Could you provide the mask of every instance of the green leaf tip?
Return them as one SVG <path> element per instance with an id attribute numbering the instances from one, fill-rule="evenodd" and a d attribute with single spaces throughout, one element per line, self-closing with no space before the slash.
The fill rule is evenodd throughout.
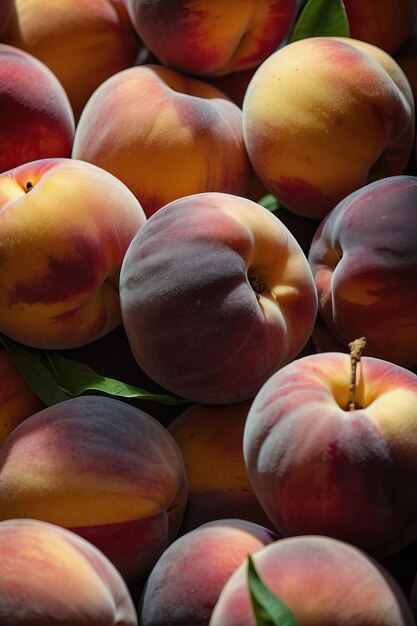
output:
<path id="1" fill-rule="evenodd" d="M 311 37 L 324 36 L 349 37 L 349 24 L 344 4 L 342 0 L 308 0 L 302 10 L 293 28 L 288 40 L 288 43 Z"/>

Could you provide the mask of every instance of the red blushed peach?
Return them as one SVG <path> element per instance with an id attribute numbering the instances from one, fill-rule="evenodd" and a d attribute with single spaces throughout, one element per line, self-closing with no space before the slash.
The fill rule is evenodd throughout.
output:
<path id="1" fill-rule="evenodd" d="M 1 143 L 0 160 L 0 173 L 33 160 L 51 157 L 69 157 L 71 153 L 75 127 L 74 116 L 66 93 L 62 85 L 49 68 L 32 55 L 12 46 L 0 43 L 0 97 L 1 105 L 0 128 Z"/>
<path id="2" fill-rule="evenodd" d="M 30 416 L 45 407 L 43 403 L 28 385 L 18 369 L 9 355 L 5 350 L 0 350 L 0 448 L 8 436 L 17 425 Z"/>
<path id="3" fill-rule="evenodd" d="M 145 577 L 161 553 L 176 536 L 186 502 L 187 486 L 184 465 L 178 446 L 165 428 L 158 421 L 142 411 L 122 401 L 98 396 L 85 396 L 68 400 L 44 409 L 28 418 L 14 429 L 0 450 L 0 519 L 33 518 L 59 525 L 75 532 L 99 547 L 112 561 L 129 583 Z"/>
<path id="4" fill-rule="evenodd" d="M 189 490 L 185 512 L 180 532 L 187 532 L 206 522 L 227 517 L 242 518 L 266 526 L 271 525 L 251 487 L 244 462 L 242 447 L 244 425 L 251 401 L 227 405 L 211 405 L 195 404 L 184 411 L 169 424 L 168 429 L 180 448 L 186 469 Z"/>
<path id="5" fill-rule="evenodd" d="M 384 50 L 391 55 L 395 54 L 411 35 L 414 21 L 417 15 L 415 0 L 374 0 L 368 3 L 361 0 L 344 0 L 345 11 L 349 22 L 349 29 L 350 37 L 370 43 Z"/>
<path id="6" fill-rule="evenodd" d="M 127 0 L 126 4 L 133 24 L 141 39 L 159 60 L 165 65 L 190 74 L 205 75 L 224 74 L 257 66 L 275 50 L 287 35 L 295 17 L 297 8 L 297 0 L 229 0 L 225 2 L 220 0 L 157 0 Z"/>
<path id="7" fill-rule="evenodd" d="M 0 522 L 0 623 L 4 626 L 94 626 L 137 626 L 136 611 L 126 583 L 111 562 L 95 547 L 71 532 L 55 525 L 31 519 L 14 519 Z"/>
<path id="8" fill-rule="evenodd" d="M 322 534 L 335 537 L 356 545 L 379 559 L 390 555 L 417 539 L 417 375 L 392 363 L 372 357 L 362 357 L 356 375 L 356 390 L 352 397 L 350 393 L 352 364 L 349 354 L 327 352 L 296 359 L 272 376 L 255 397 L 246 420 L 243 439 L 244 458 L 252 488 L 280 535 Z"/>
<path id="9" fill-rule="evenodd" d="M 205 83 L 157 65 L 131 67 L 113 76 L 96 90 L 84 110 L 75 133 L 72 156 L 95 164 L 112 173 L 125 183 L 138 199 L 148 217 L 168 202 L 193 193 L 209 191 L 217 191 L 243 195 L 249 181 L 250 169 L 243 138 L 241 110 L 218 89 Z"/>
<path id="10" fill-rule="evenodd" d="M 293 42 L 276 51 L 258 68 L 248 86 L 242 106 L 244 138 L 250 161 L 259 178 L 287 209 L 306 217 L 321 219 L 340 201 L 350 193 L 375 180 L 404 173 L 413 147 L 415 123 L 413 95 L 405 74 L 391 56 L 371 44 L 349 38 L 323 37 L 312 37 Z"/>
<path id="11" fill-rule="evenodd" d="M 275 535 L 261 526 L 244 520 L 224 519 L 207 523 L 175 540 L 163 553 L 149 575 L 141 599 L 139 609 L 140 622 L 142 626 L 165 626 L 170 623 L 179 626 L 201 626 L 208 625 L 213 608 L 224 585 L 230 576 L 247 557 L 276 539 Z"/>
<path id="12" fill-rule="evenodd" d="M 0 241 L 0 331 L 19 342 L 39 348 L 68 348 L 87 344 L 102 336 L 121 323 L 118 286 L 119 272 L 124 254 L 133 237 L 147 219 L 136 198 L 122 182 L 104 170 L 88 163 L 69 159 L 43 159 L 27 163 L 0 175 L 0 223 L 2 234 Z"/>
<path id="13" fill-rule="evenodd" d="M 308 257 L 314 276 L 319 299 L 319 313 L 327 327 L 344 346 L 357 337 L 365 335 L 367 340 L 366 354 L 394 362 L 405 367 L 417 366 L 417 290 L 416 286 L 417 260 L 416 231 L 417 176 L 397 176 L 386 178 L 363 187 L 342 200 L 321 223 L 313 238 Z"/>
<path id="14" fill-rule="evenodd" d="M 227 404 L 251 399 L 271 374 L 300 353 L 310 336 L 317 314 L 317 296 L 308 262 L 298 243 L 281 221 L 266 209 L 250 200 L 229 194 L 215 192 L 190 195 L 166 205 L 149 218 L 130 245 L 124 258 L 120 276 L 120 298 L 123 324 L 133 353 L 142 370 L 164 388 L 189 400 L 209 404 Z"/>
<path id="15" fill-rule="evenodd" d="M 68 96 L 77 120 L 93 91 L 107 78 L 133 64 L 140 48 L 140 44 L 127 13 L 124 0 L 44 0 L 15 0 L 16 10 L 4 38 L 5 42 L 22 49 L 34 55 L 49 67 L 61 82 Z"/>
<path id="16" fill-rule="evenodd" d="M 14 7 L 15 0 L 3 0 L 0 4 L 0 37 L 2 37 L 8 25 L 12 15 Z"/>
<path id="17" fill-rule="evenodd" d="M 324 536 L 305 536 L 294 538 L 282 539 L 269 544 L 254 553 L 252 557 L 259 575 L 267 587 L 285 603 L 292 612 L 300 626 L 316 626 L 320 624 L 331 626 L 414 626 L 415 622 L 403 591 L 389 573 L 365 553 L 346 543 Z M 223 587 L 209 622 L 209 626 L 256 626 L 248 589 L 247 574 L 247 563 L 243 563 L 233 573 Z"/>

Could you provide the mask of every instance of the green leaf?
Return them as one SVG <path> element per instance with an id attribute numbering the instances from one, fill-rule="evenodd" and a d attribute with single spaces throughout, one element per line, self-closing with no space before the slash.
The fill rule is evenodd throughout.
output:
<path id="1" fill-rule="evenodd" d="M 270 211 L 273 212 L 279 209 L 280 207 L 279 203 L 277 199 L 277 198 L 270 194 L 268 194 L 259 199 L 257 202 L 259 204 Z"/>
<path id="2" fill-rule="evenodd" d="M 269 588 L 265 586 L 256 569 L 252 556 L 248 554 L 248 583 L 251 600 L 257 626 L 299 626 L 299 623 L 289 609 Z"/>
<path id="3" fill-rule="evenodd" d="M 169 405 L 189 403 L 187 400 L 167 394 L 155 394 L 147 391 L 98 374 L 87 365 L 66 358 L 54 351 L 37 349 L 22 345 L 0 333 L 0 340 L 29 386 L 48 407 L 55 404 L 90 391 L 98 391 L 113 397 L 138 399 Z"/>
<path id="4" fill-rule="evenodd" d="M 288 41 L 289 43 L 306 38 L 320 36 L 326 36 L 349 37 L 349 25 L 344 4 L 342 0 L 308 0 L 301 12 L 293 28 Z"/>

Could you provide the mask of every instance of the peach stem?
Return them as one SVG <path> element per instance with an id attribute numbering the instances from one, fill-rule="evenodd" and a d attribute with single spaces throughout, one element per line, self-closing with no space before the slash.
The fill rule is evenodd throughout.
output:
<path id="1" fill-rule="evenodd" d="M 351 372 L 349 388 L 348 410 L 353 411 L 360 407 L 357 403 L 355 398 L 356 394 L 356 377 L 357 365 L 360 361 L 364 349 L 366 344 L 366 340 L 365 336 L 360 338 L 356 339 L 348 344 L 350 350 L 351 368 Z"/>

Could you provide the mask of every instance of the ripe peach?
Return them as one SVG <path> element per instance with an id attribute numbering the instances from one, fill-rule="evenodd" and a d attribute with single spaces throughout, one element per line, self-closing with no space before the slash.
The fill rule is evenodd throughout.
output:
<path id="1" fill-rule="evenodd" d="M 14 428 L 24 420 L 41 409 L 45 408 L 45 406 L 38 396 L 34 393 L 25 380 L 9 355 L 5 350 L 0 350 L 0 448 Z"/>
<path id="2" fill-rule="evenodd" d="M 74 116 L 66 93 L 62 85 L 49 68 L 32 55 L 12 46 L 0 43 L 0 97 L 1 105 L 0 128 L 1 143 L 0 160 L 0 173 L 33 160 L 51 157 L 69 157 L 71 153 L 75 127 Z"/>
<path id="3" fill-rule="evenodd" d="M 248 86 L 242 106 L 245 144 L 253 167 L 261 180 L 286 208 L 306 217 L 321 219 L 348 194 L 372 181 L 404 172 L 413 148 L 415 123 L 413 95 L 405 74 L 391 56 L 371 44 L 349 38 L 323 37 L 312 37 L 293 42 L 276 51 L 258 68 Z"/>
<path id="4" fill-rule="evenodd" d="M 146 218 L 138 201 L 124 184 L 106 171 L 89 163 L 69 159 L 42 159 L 30 162 L 0 174 L 0 221 L 2 232 L 0 243 L 0 331 L 21 343 L 40 348 L 67 348 L 86 344 L 104 335 L 121 323 L 118 286 L 119 271 L 126 249 Z"/>
<path id="5" fill-rule="evenodd" d="M 257 66 L 272 53 L 287 36 L 296 14 L 297 0 L 229 0 L 225 3 L 221 0 L 158 0 L 126 0 L 127 8 L 133 24 L 141 39 L 157 58 L 165 65 L 189 74 L 204 75 L 224 74 Z"/>
<path id="6" fill-rule="evenodd" d="M 129 583 L 146 576 L 161 553 L 176 536 L 186 502 L 187 486 L 184 465 L 178 446 L 163 426 L 148 414 L 120 400 L 98 396 L 84 396 L 73 398 L 46 408 L 28 418 L 13 430 L 0 450 L 0 519 L 33 518 L 59 525 L 75 532 L 95 545 L 112 561 Z"/>
<path id="7" fill-rule="evenodd" d="M 344 5 L 349 24 L 349 32 L 351 37 L 374 45 L 384 50 L 391 55 L 395 54 L 406 41 L 412 32 L 414 22 L 417 15 L 415 0 L 374 0 L 368 3 L 361 0 L 344 0 Z"/>
<path id="8" fill-rule="evenodd" d="M 300 626 L 314 626 L 321 624 L 334 626 L 414 626 L 414 620 L 408 602 L 401 588 L 387 571 L 365 553 L 351 545 L 328 537 L 310 535 L 293 538 L 282 539 L 269 544 L 254 553 L 252 557 L 258 572 L 265 585 L 283 601 L 292 612 Z M 247 580 L 247 563 L 243 563 L 233 573 L 223 587 L 209 622 L 209 626 L 255 626 L 255 619 L 249 595 Z"/>
<path id="9" fill-rule="evenodd" d="M 77 119 L 93 91 L 107 78 L 117 72 L 131 66 L 134 62 L 140 48 L 140 44 L 126 10 L 124 0 L 43 0 L 15 0 L 16 10 L 4 38 L 5 42 L 27 51 L 45 63 L 54 73 L 65 88 Z"/>
<path id="10" fill-rule="evenodd" d="M 170 623 L 179 626 L 201 626 L 208 625 L 213 608 L 224 585 L 230 576 L 247 557 L 276 539 L 273 533 L 259 525 L 240 519 L 222 519 L 202 525 L 175 540 L 162 554 L 150 573 L 140 601 L 139 612 L 141 626 L 165 626 Z"/>
<path id="11" fill-rule="evenodd" d="M 61 626 L 65 625 L 78 626 L 137 626 L 137 618 L 134 605 L 125 582 L 113 564 L 94 546 L 71 532 L 55 525 L 32 519 L 13 519 L 0 522 L 0 553 L 1 557 L 0 580 L 0 623 L 4 626 Z"/>
<path id="12" fill-rule="evenodd" d="M 243 438 L 244 457 L 252 488 L 280 535 L 322 534 L 345 540 L 380 558 L 392 554 L 417 539 L 417 375 L 406 369 L 384 360 L 366 356 L 361 358 L 356 379 L 356 395 L 350 401 L 351 359 L 347 353 L 326 352 L 298 358 L 274 374 L 257 394 L 248 413 Z"/>
<path id="13" fill-rule="evenodd" d="M 319 298 L 319 312 L 327 327 L 343 345 L 364 334 L 367 340 L 366 353 L 408 367 L 417 366 L 417 291 L 415 278 L 417 271 L 416 220 L 417 190 L 417 176 L 395 176 L 383 179 L 365 186 L 343 199 L 320 224 L 313 238 L 308 257 L 313 273 Z"/>
<path id="14" fill-rule="evenodd" d="M 317 313 L 317 296 L 308 262 L 298 243 L 281 221 L 266 209 L 250 200 L 229 194 L 211 192 L 187 196 L 165 206 L 150 217 L 132 241 L 123 260 L 120 276 L 120 297 L 123 322 L 132 351 L 141 369 L 164 388 L 189 400 L 209 404 L 227 404 L 250 399 L 273 372 L 298 355 L 310 337 Z"/>
<path id="15" fill-rule="evenodd" d="M 124 182 L 137 197 L 148 217 L 168 202 L 192 193 L 214 191 L 243 194 L 249 181 L 250 169 L 243 138 L 241 110 L 218 89 L 202 82 L 157 65 L 143 65 L 130 68 L 113 76 L 98 88 L 89 101 L 81 117 L 75 133 L 72 156 L 95 164 L 110 172 Z"/>
<path id="16" fill-rule="evenodd" d="M 206 522 L 223 518 L 241 518 L 265 526 L 271 525 L 251 487 L 244 462 L 242 447 L 244 426 L 251 401 L 225 405 L 214 405 L 194 404 L 179 415 L 168 425 L 168 430 L 180 448 L 186 469 L 188 485 L 188 499 L 180 532 L 187 532 Z"/>

